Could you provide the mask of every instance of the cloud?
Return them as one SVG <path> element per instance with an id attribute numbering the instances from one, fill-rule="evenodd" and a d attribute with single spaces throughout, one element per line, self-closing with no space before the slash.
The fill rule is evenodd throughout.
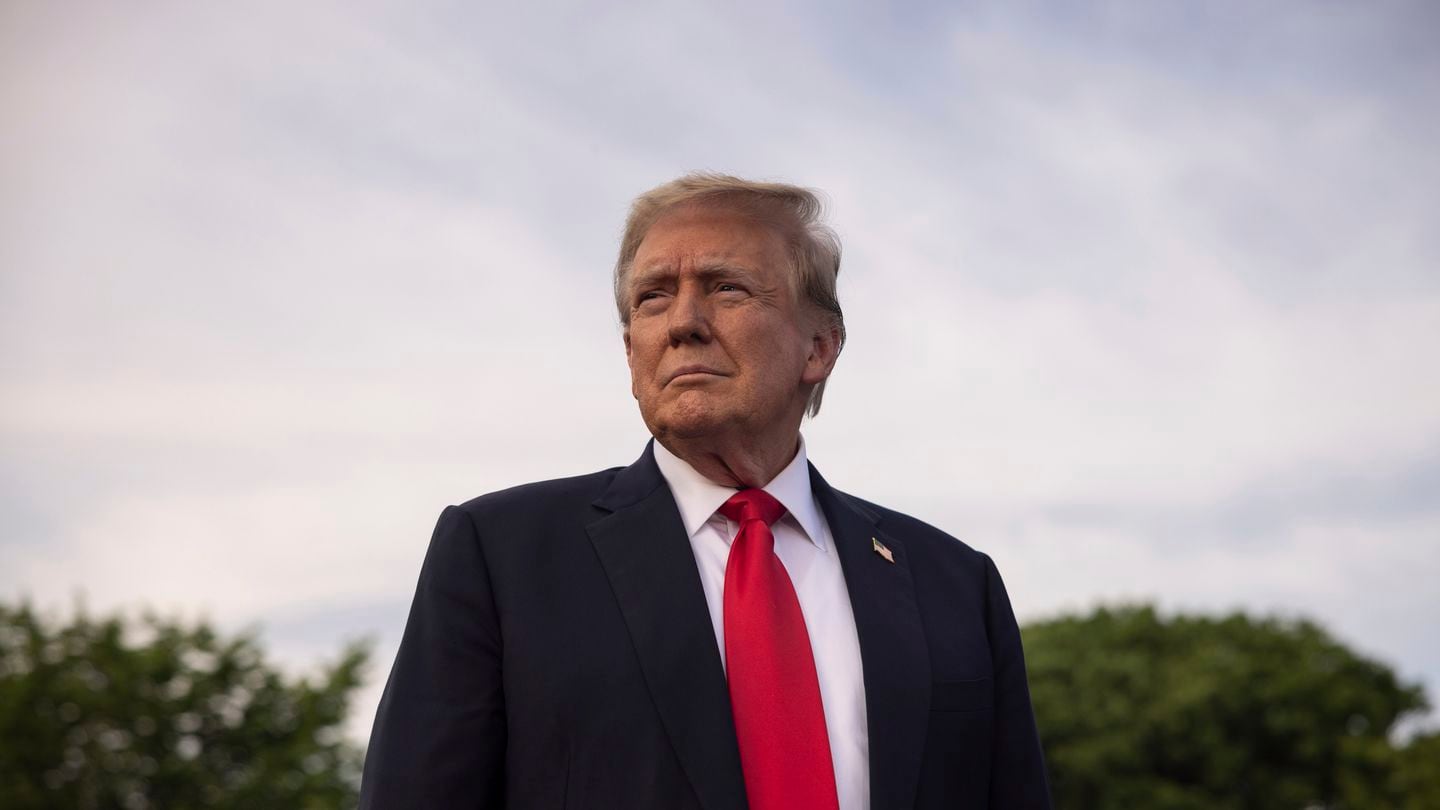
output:
<path id="1" fill-rule="evenodd" d="M 1022 616 L 1038 616 L 1108 598 L 1153 596 L 1174 607 L 1303 610 L 1438 687 L 1428 582 L 1436 572 L 1435 452 L 1440 446 L 1440 386 L 1426 373 L 1440 348 L 1440 243 L 1430 222 L 1440 201 L 1433 95 L 1440 79 L 1426 4 L 1357 9 L 1222 4 L 1180 11 L 1099 2 L 1082 8 L 818 7 L 433 7 L 424 14 L 376 5 L 251 6 L 242 11 L 173 5 L 121 12 L 10 5 L 0 26 L 0 146 L 0 495 L 11 529 L 0 543 L 0 592 L 62 602 L 78 587 L 98 606 L 144 603 L 207 611 L 232 627 L 263 620 L 288 662 L 316 660 L 346 637 L 377 631 L 389 655 L 434 517 L 442 506 L 500 486 L 627 463 L 646 439 L 631 403 L 607 277 L 626 203 L 638 191 L 687 169 L 710 168 L 811 183 L 826 192 L 847 251 L 841 287 L 851 337 L 818 420 L 805 428 L 813 457 L 833 483 L 936 523 L 997 556 Z"/>

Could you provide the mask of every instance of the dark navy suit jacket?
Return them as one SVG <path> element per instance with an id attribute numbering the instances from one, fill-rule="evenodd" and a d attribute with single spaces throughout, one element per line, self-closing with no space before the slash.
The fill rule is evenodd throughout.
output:
<path id="1" fill-rule="evenodd" d="M 725 678 L 696 563 L 677 507 L 649 448 L 632 466 L 492 493 L 443 512 L 431 540 L 401 645 L 376 716 L 362 783 L 362 810 L 481 808 L 745 808 L 746 799 Z M 1026 681 L 1018 628 L 999 575 L 990 558 L 929 525 L 832 489 L 811 466 L 812 486 L 832 531 L 848 587 L 861 649 L 869 733 L 871 808 L 1049 808 L 1049 793 Z M 874 539 L 893 551 L 893 564 L 874 551 Z"/>

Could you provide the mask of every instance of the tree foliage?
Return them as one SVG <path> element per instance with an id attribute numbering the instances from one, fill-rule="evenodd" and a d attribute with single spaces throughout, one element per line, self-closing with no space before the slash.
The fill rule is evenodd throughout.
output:
<path id="1" fill-rule="evenodd" d="M 1311 622 L 1247 618 L 1163 617 L 1150 607 L 1126 607 L 1027 625 L 1024 635 L 1032 694 L 1058 806 L 1073 810 L 1148 809 L 1157 810 L 1300 810 L 1304 808 L 1435 808 L 1438 804 L 1440 745 L 1432 734 L 1398 746 L 1392 739 L 1398 720 L 1428 708 L 1420 687 L 1401 683 L 1388 667 L 1351 652 Z"/>
<path id="2" fill-rule="evenodd" d="M 120 616 L 96 619 L 81 610 L 65 625 L 41 617 L 25 603 L 15 607 L 0 605 L 0 803 L 8 810 L 55 810 L 267 808 L 346 808 L 355 806 L 360 751 L 342 737 L 342 725 L 368 656 L 366 645 L 353 643 L 315 680 L 293 680 L 268 666 L 253 635 L 221 636 L 205 623 L 188 624 L 148 615 L 133 621 Z"/>
<path id="3" fill-rule="evenodd" d="M 1126 607 L 1027 625 L 1024 631 L 1032 694 L 1058 806 L 1070 810 L 1253 810 L 1347 809 L 1412 810 L 1440 807 L 1440 736 L 1431 732 L 1397 743 L 1396 723 L 1427 708 L 1421 689 L 1400 682 L 1388 667 L 1353 653 L 1310 622 L 1246 618 L 1164 617 L 1147 607 Z M 151 616 L 93 618 L 81 611 L 65 624 L 45 619 L 24 604 L 0 608 L 0 807 L 10 810 L 353 808 L 362 753 L 342 736 L 342 727 L 368 656 L 365 645 L 348 645 L 335 663 L 310 680 L 289 679 L 266 663 L 254 635 L 223 636 L 203 622 L 190 624 Z"/>

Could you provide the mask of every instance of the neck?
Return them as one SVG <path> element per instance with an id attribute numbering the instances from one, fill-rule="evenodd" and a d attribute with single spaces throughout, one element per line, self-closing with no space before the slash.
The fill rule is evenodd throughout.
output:
<path id="1" fill-rule="evenodd" d="M 761 487 L 773 480 L 794 458 L 799 447 L 798 429 L 769 441 L 718 443 L 705 438 L 681 439 L 669 436 L 657 437 L 668 450 L 687 463 L 706 478 L 716 483 L 737 488 Z"/>

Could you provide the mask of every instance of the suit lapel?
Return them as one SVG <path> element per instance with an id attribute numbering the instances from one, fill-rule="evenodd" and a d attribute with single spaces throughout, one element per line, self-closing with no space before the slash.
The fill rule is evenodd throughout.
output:
<path id="1" fill-rule="evenodd" d="M 699 574 L 677 506 L 654 461 L 652 446 L 648 446 L 638 461 L 620 472 L 595 505 L 611 513 L 589 525 L 587 529 L 624 617 L 652 698 L 683 768 L 704 809 L 745 808 L 745 792 L 726 681 Z"/>
<path id="2" fill-rule="evenodd" d="M 830 524 L 846 580 L 861 649 L 869 738 L 871 807 L 910 807 L 914 804 L 928 721 L 931 682 L 928 652 L 904 542 L 878 529 L 879 516 L 865 505 L 831 488 L 811 465 L 812 487 Z M 877 539 L 893 553 L 894 563 L 887 562 L 873 547 Z"/>

